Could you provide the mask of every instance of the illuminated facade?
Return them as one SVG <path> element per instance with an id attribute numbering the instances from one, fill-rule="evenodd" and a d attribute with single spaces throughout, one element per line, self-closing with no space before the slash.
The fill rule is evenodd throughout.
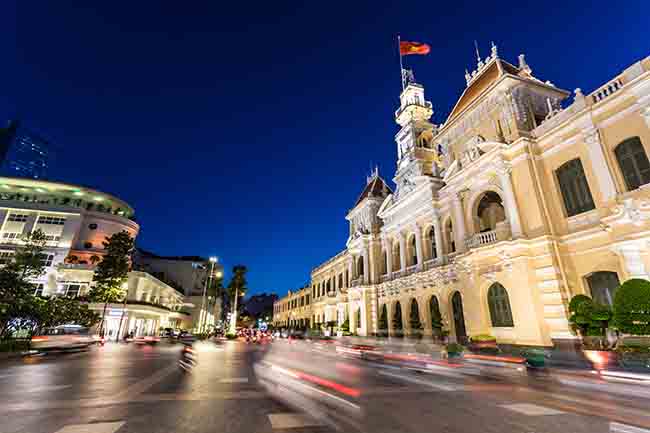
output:
<path id="1" fill-rule="evenodd" d="M 479 60 L 475 71 L 466 73 L 466 87 L 444 124 L 431 124 L 432 104 L 425 100 L 424 87 L 416 82 L 411 71 L 403 71 L 403 90 L 395 117 L 400 129 L 396 136 L 398 158 L 392 191 L 376 171 L 369 179 L 361 196 L 347 216 L 351 231 L 344 251 L 311 271 L 310 323 L 350 320 L 350 329 L 361 335 L 382 334 L 384 322 L 390 335 L 409 334 L 412 312 L 418 315 L 425 335 L 440 333 L 440 324 L 455 338 L 462 341 L 470 335 L 491 334 L 503 343 L 551 346 L 556 341 L 573 338 L 568 326 L 568 302 L 575 294 L 586 294 L 609 303 L 619 282 L 633 277 L 648 278 L 650 264 L 650 56 L 634 64 L 593 92 L 584 95 L 580 89 L 569 92 L 536 77 L 522 54 L 515 66 L 500 58 L 494 45 L 489 56 Z"/>
<path id="2" fill-rule="evenodd" d="M 125 202 L 111 195 L 81 186 L 22 178 L 0 177 L 0 265 L 10 260 L 24 235 L 38 229 L 44 232 L 48 239 L 44 251 L 45 273 L 34 281 L 35 293 L 44 296 L 59 296 L 84 297 L 92 285 L 95 266 L 104 254 L 103 241 L 112 234 L 125 230 L 135 239 L 139 231 L 139 226 L 134 220 L 134 210 Z M 122 304 L 110 305 L 108 310 L 107 335 L 116 336 L 121 322 L 123 332 L 133 332 L 137 334 L 157 334 L 159 327 L 191 328 L 191 316 L 180 311 L 184 304 L 184 294 L 146 272 L 133 271 L 129 273 L 126 286 L 128 305 L 125 310 Z M 103 309 L 103 305 L 90 304 L 90 307 L 99 311 Z"/>

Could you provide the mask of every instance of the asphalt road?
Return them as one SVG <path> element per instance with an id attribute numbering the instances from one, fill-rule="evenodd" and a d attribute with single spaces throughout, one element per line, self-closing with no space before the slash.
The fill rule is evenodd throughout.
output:
<path id="1" fill-rule="evenodd" d="M 32 357 L 0 363 L 0 433 L 114 433 L 229 432 L 246 433 L 269 432 L 326 432 L 341 431 L 388 432 L 599 433 L 614 432 L 637 433 L 650 432 L 650 400 L 643 395 L 649 387 L 639 387 L 634 396 L 593 380 L 573 378 L 560 382 L 516 373 L 504 375 L 472 374 L 451 368 L 416 370 L 347 357 L 330 347 L 301 342 L 279 341 L 263 347 L 228 341 L 221 346 L 210 343 L 198 345 L 199 363 L 190 375 L 177 368 L 180 346 L 161 344 L 153 348 L 112 344 L 86 352 Z"/>

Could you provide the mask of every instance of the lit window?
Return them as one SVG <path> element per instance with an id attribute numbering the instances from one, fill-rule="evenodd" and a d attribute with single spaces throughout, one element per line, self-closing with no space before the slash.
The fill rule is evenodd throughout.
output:
<path id="1" fill-rule="evenodd" d="M 42 262 L 43 266 L 48 267 L 52 266 L 53 261 L 54 257 L 54 254 L 41 254 L 41 264 Z"/>
<path id="2" fill-rule="evenodd" d="M 43 296 L 44 283 L 40 283 L 38 284 L 36 284 L 35 287 L 34 296 Z"/>
<path id="3" fill-rule="evenodd" d="M 26 214 L 15 214 L 13 213 L 9 215 L 8 220 L 10 222 L 26 222 L 28 217 L 28 215 Z"/>
<path id="4" fill-rule="evenodd" d="M 21 233 L 6 232 L 2 234 L 2 238 L 8 240 L 14 240 L 20 238 L 21 234 Z"/>
<path id="5" fill-rule="evenodd" d="M 9 263 L 12 259 L 14 255 L 14 251 L 0 251 L 0 265 L 4 265 Z"/>
<path id="6" fill-rule="evenodd" d="M 67 219 L 63 217 L 47 216 L 39 216 L 37 223 L 39 224 L 56 225 L 64 225 L 66 220 Z"/>

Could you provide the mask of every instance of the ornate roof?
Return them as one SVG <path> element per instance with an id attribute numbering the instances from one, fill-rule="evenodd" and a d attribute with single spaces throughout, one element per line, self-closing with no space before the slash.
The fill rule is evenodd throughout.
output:
<path id="1" fill-rule="evenodd" d="M 385 198 L 393 192 L 388 186 L 381 176 L 380 177 L 377 170 L 375 170 L 372 175 L 367 179 L 367 184 L 363 191 L 355 203 L 354 208 L 360 204 L 363 200 L 369 197 Z"/>
<path id="2" fill-rule="evenodd" d="M 478 70 L 475 76 L 466 75 L 468 85 L 457 102 L 447 120 L 447 123 L 459 114 L 477 98 L 481 95 L 503 76 L 507 74 L 518 76 L 520 72 L 518 68 L 498 57 L 494 57 L 487 62 L 483 68 Z"/>

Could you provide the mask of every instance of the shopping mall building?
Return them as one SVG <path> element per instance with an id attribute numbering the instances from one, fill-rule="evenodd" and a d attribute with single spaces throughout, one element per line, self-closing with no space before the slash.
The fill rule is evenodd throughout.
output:
<path id="1" fill-rule="evenodd" d="M 411 315 L 418 315 L 425 334 L 440 332 L 440 323 L 458 341 L 475 334 L 492 334 L 501 343 L 549 346 L 559 340 L 574 338 L 568 323 L 568 302 L 575 294 L 586 294 L 609 304 L 619 283 L 630 278 L 649 278 L 650 261 L 650 56 L 634 63 L 588 94 L 579 89 L 569 91 L 537 75 L 522 54 L 514 64 L 502 59 L 495 48 L 465 76 L 466 87 L 443 124 L 432 124 L 433 104 L 425 99 L 425 86 L 415 80 L 412 71 L 404 71 L 400 104 L 395 113 L 397 154 L 394 188 L 374 172 L 346 217 L 350 230 L 344 250 L 312 270 L 310 287 L 277 301 L 274 319 L 277 325 L 349 321 L 351 330 L 361 335 L 410 333 Z"/>

